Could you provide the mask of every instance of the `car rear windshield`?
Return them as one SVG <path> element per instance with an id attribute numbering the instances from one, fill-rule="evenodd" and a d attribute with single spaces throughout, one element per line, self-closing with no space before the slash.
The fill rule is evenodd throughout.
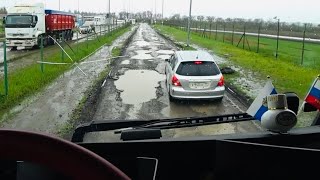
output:
<path id="1" fill-rule="evenodd" d="M 217 66 L 214 62 L 204 61 L 192 61 L 188 62 L 182 62 L 179 66 L 176 72 L 177 74 L 185 76 L 211 76 L 218 75 L 220 72 Z"/>

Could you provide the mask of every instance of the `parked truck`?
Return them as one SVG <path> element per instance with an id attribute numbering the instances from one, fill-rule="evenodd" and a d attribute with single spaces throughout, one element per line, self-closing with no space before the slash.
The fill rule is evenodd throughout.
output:
<path id="1" fill-rule="evenodd" d="M 43 3 L 38 3 L 33 5 L 26 4 L 18 5 L 8 9 L 8 13 L 3 21 L 5 25 L 5 34 L 7 47 L 11 47 L 14 51 L 18 47 L 27 47 L 25 48 L 39 47 L 41 42 L 42 37 L 44 46 L 54 44 L 54 41 L 48 36 L 50 36 L 56 39 L 60 39 L 71 40 L 73 36 L 73 30 L 75 27 L 75 15 L 66 12 L 51 10 L 45 10 Z"/>

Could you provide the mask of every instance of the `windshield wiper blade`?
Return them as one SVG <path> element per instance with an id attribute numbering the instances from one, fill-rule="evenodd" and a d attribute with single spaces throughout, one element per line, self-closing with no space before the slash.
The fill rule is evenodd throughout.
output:
<path id="1" fill-rule="evenodd" d="M 224 123 L 237 122 L 253 120 L 255 120 L 253 117 L 245 113 L 241 114 L 237 114 L 225 115 L 217 116 L 201 117 L 187 118 L 183 118 L 167 120 L 160 120 L 156 122 L 153 122 L 134 127 L 126 128 L 115 131 L 115 134 L 117 134 L 127 130 L 138 129 L 164 129 L 181 128 L 198 126 L 211 125 Z"/>
<path id="2" fill-rule="evenodd" d="M 115 130 L 115 133 L 121 133 L 126 130 L 143 129 L 168 129 L 188 127 L 208 125 L 225 123 L 234 122 L 244 121 L 255 120 L 253 117 L 245 113 L 235 114 L 214 116 L 204 117 L 182 118 L 170 119 L 166 119 L 148 120 L 150 121 L 142 120 L 116 120 L 94 121 L 87 123 L 83 124 L 77 127 L 74 132 L 72 138 L 72 142 L 82 142 L 84 137 L 86 133 L 95 132 L 108 131 Z"/>

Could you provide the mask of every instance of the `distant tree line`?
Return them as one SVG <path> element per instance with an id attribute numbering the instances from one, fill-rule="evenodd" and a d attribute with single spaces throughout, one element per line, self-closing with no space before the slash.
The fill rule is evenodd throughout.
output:
<path id="1" fill-rule="evenodd" d="M 5 7 L 1 7 L 3 8 L 0 8 L 0 14 L 7 14 L 7 11 Z"/>

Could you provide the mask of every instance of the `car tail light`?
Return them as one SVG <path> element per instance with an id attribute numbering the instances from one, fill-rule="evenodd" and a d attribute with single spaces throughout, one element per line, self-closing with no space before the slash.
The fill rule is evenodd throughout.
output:
<path id="1" fill-rule="evenodd" d="M 195 61 L 194 64 L 198 64 L 196 65 L 202 64 L 202 61 Z"/>
<path id="2" fill-rule="evenodd" d="M 217 85 L 218 86 L 224 86 L 224 77 L 222 75 Z"/>
<path id="3" fill-rule="evenodd" d="M 181 84 L 177 77 L 174 75 L 172 78 L 172 85 L 177 86 L 181 86 Z"/>

